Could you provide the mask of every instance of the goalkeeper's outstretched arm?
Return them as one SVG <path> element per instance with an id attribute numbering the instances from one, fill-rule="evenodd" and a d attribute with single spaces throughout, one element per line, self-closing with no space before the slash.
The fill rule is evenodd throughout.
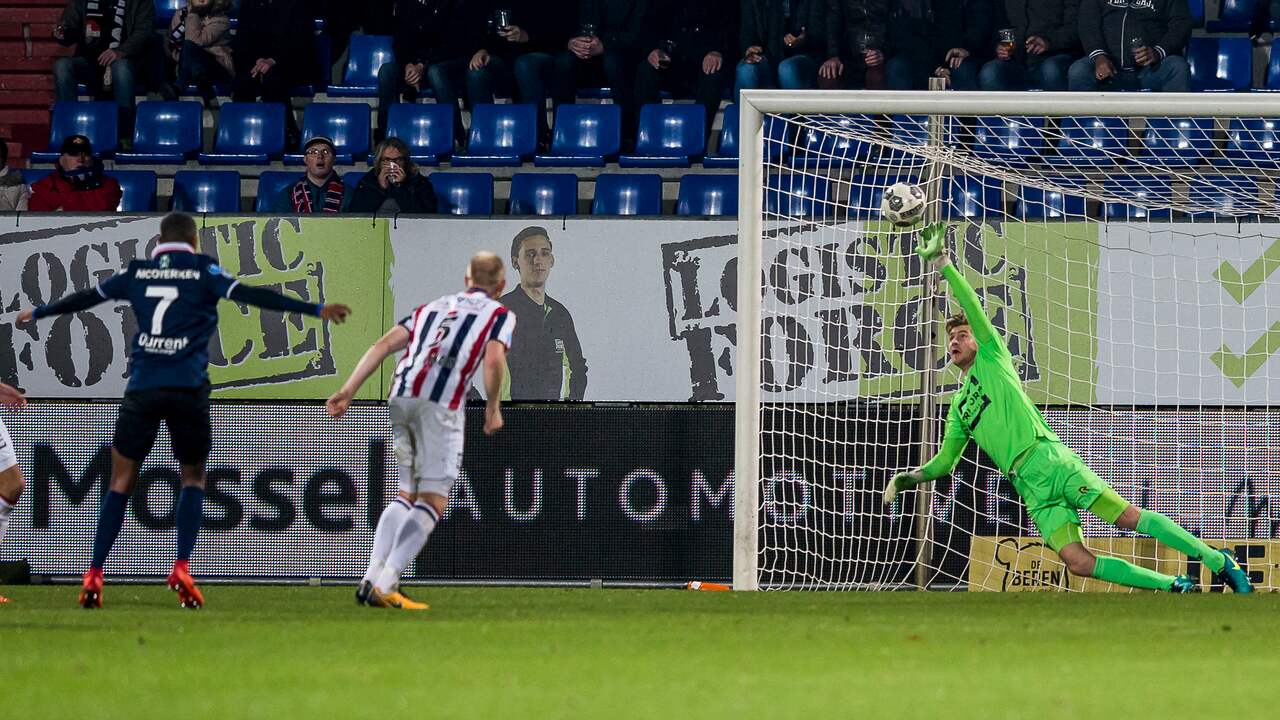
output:
<path id="1" fill-rule="evenodd" d="M 949 475 L 963 453 L 969 438 L 961 429 L 959 433 L 953 431 L 953 422 L 948 420 L 948 429 L 939 452 L 925 464 L 916 469 L 895 474 L 886 487 L 884 493 L 884 504 L 889 505 L 893 503 L 899 491 Z"/>
<path id="2" fill-rule="evenodd" d="M 945 238 L 946 226 L 939 222 L 925 227 L 921 232 L 916 251 L 925 261 L 935 263 L 954 294 L 968 321 L 974 339 L 979 346 L 994 342 L 1002 343 L 1001 339 L 987 315 L 975 291 L 952 262 L 945 248 Z"/>

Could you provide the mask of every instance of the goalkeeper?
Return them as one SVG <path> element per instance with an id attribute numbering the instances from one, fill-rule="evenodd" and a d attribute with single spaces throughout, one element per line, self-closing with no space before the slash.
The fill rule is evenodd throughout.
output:
<path id="1" fill-rule="evenodd" d="M 947 320 L 949 358 L 965 373 L 963 385 L 951 401 L 941 450 L 920 468 L 895 475 L 884 491 L 884 503 L 891 504 L 899 491 L 949 475 L 972 436 L 1016 488 L 1042 538 L 1060 557 L 1072 574 L 1133 587 L 1182 593 L 1197 591 L 1197 583 L 1187 576 L 1168 576 L 1114 557 L 1097 557 L 1083 545 L 1078 509 L 1085 509 L 1109 523 L 1150 536 L 1209 567 L 1223 584 L 1240 594 L 1253 591 L 1247 575 L 1228 550 L 1215 550 L 1163 515 L 1131 505 L 1089 469 L 1075 453 L 1060 442 L 1022 388 L 1009 351 L 984 312 L 977 295 L 944 252 L 945 225 L 936 222 L 923 229 L 916 251 L 926 262 L 935 262 L 956 296 L 963 311 Z"/>

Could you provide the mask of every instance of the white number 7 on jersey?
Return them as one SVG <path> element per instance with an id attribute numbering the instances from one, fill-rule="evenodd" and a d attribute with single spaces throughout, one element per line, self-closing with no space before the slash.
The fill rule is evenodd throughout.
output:
<path id="1" fill-rule="evenodd" d="M 150 335 L 163 336 L 163 319 L 170 305 L 178 298 L 179 292 L 177 286 L 147 286 L 145 296 L 161 298 L 153 314 Z"/>

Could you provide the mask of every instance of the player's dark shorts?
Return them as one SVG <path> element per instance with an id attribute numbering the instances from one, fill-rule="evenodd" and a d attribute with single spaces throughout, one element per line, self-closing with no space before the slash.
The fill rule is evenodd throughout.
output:
<path id="1" fill-rule="evenodd" d="M 126 392 L 118 416 L 113 439 L 113 447 L 124 457 L 140 462 L 146 458 L 155 442 L 160 422 L 164 421 L 169 431 L 173 452 L 180 464 L 197 465 L 205 462 L 211 450 L 210 387 L 207 383 L 200 388 L 157 388 Z"/>

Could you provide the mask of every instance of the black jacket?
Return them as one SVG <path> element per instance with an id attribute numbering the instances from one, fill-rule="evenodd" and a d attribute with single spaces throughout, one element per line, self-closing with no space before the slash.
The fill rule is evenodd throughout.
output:
<path id="1" fill-rule="evenodd" d="M 547 296 L 544 305 L 536 305 L 518 285 L 514 290 L 501 297 L 500 302 L 515 313 L 517 321 L 507 359 L 510 376 L 510 400 L 582 400 L 587 386 L 587 366 L 572 318 L 562 304 Z M 568 390 L 565 394 L 566 373 Z"/>
<path id="2" fill-rule="evenodd" d="M 1079 15 L 1080 0 L 1003 0 L 1001 9 L 1003 13 L 995 28 L 1013 28 L 1017 39 L 1015 58 L 1021 61 L 1036 64 L 1051 55 L 1080 52 Z M 1043 38 L 1049 46 L 1046 52 L 1037 56 L 1025 55 L 1025 40 L 1033 35 Z M 994 46 L 999 38 L 992 38 L 990 44 Z"/>
<path id="3" fill-rule="evenodd" d="M 744 56 L 748 47 L 757 46 L 762 48 L 766 57 L 775 63 L 790 56 L 802 53 L 825 59 L 823 53 L 827 52 L 827 0 L 792 0 L 790 19 L 783 17 L 781 0 L 740 0 L 740 22 L 738 44 L 739 57 Z M 803 39 L 790 49 L 783 44 L 783 37 L 788 33 L 800 36 L 803 29 Z"/>
<path id="4" fill-rule="evenodd" d="M 315 64 L 314 12 L 308 0 L 242 0 L 239 11 L 237 29 L 232 44 L 233 61 L 238 68 L 252 67 L 259 58 L 274 58 L 295 82 L 310 82 Z"/>
<path id="5" fill-rule="evenodd" d="M 596 27 L 596 31 L 607 50 L 616 50 L 626 54 L 642 52 L 642 35 L 649 12 L 650 0 L 579 0 L 578 25 L 587 22 L 593 23 Z M 647 53 L 651 48 L 643 50 Z"/>
<path id="6" fill-rule="evenodd" d="M 850 58 L 857 53 L 860 35 L 865 32 L 870 34 L 874 39 L 876 49 L 884 49 L 888 38 L 889 0 L 827 0 L 827 41 L 826 56 Z"/>
<path id="7" fill-rule="evenodd" d="M 481 46 L 492 54 L 508 58 L 531 52 L 539 52 L 553 54 L 565 50 L 568 41 L 577 28 L 577 0 L 490 0 L 487 9 L 486 33 Z M 500 37 L 491 22 L 497 9 L 508 9 L 511 13 L 511 22 L 529 34 L 529 42 L 521 44 L 513 43 Z"/>
<path id="8" fill-rule="evenodd" d="M 355 213 L 379 213 L 387 199 L 394 200 L 399 208 L 391 212 L 411 214 L 434 214 L 438 208 L 434 189 L 428 178 L 417 172 L 398 185 L 389 183 L 385 191 L 378 183 L 378 169 L 372 168 L 362 177 L 352 194 L 344 211 Z"/>
<path id="9" fill-rule="evenodd" d="M 736 0 L 654 0 L 649 7 L 639 50 L 646 55 L 667 39 L 676 42 L 675 52 L 679 57 L 696 59 L 700 62 L 705 55 L 713 51 L 722 53 L 727 61 L 733 59 L 735 42 L 731 31 L 738 24 L 733 21 L 738 9 Z"/>
<path id="10" fill-rule="evenodd" d="M 148 43 L 154 39 L 155 9 L 153 0 L 126 0 L 121 39 L 116 49 L 126 58 L 135 58 L 142 54 Z M 87 42 L 84 34 L 87 4 L 87 0 L 71 0 L 63 10 L 60 21 L 65 28 L 64 39 L 59 42 L 65 46 L 77 45 L 77 53 L 83 56 L 91 56 L 95 59 L 108 45 L 111 37 L 103 37 L 95 42 Z M 115 3 L 107 1 L 102 4 L 103 12 L 113 12 Z"/>
<path id="11" fill-rule="evenodd" d="M 904 0 L 890 0 L 890 14 L 887 49 L 887 55 L 909 54 L 919 57 L 928 56 L 929 61 L 941 65 L 949 49 L 965 48 L 978 61 L 994 56 L 994 11 L 992 0 L 913 0 L 924 9 L 924 16 L 919 18 L 909 16 L 904 9 Z"/>
<path id="12" fill-rule="evenodd" d="M 411 63 L 421 63 L 428 65 L 448 60 L 470 58 L 482 45 L 486 24 L 484 14 L 486 8 L 483 3 L 460 0 L 396 0 L 393 11 L 395 26 L 393 37 L 393 50 L 397 64 L 402 67 Z"/>
<path id="13" fill-rule="evenodd" d="M 1079 12 L 1079 32 L 1085 54 L 1090 57 L 1106 54 L 1121 67 L 1130 68 L 1135 66 L 1129 47 L 1130 38 L 1140 37 L 1162 57 L 1183 54 L 1190 36 L 1192 23 L 1185 0 L 1082 0 Z"/>

